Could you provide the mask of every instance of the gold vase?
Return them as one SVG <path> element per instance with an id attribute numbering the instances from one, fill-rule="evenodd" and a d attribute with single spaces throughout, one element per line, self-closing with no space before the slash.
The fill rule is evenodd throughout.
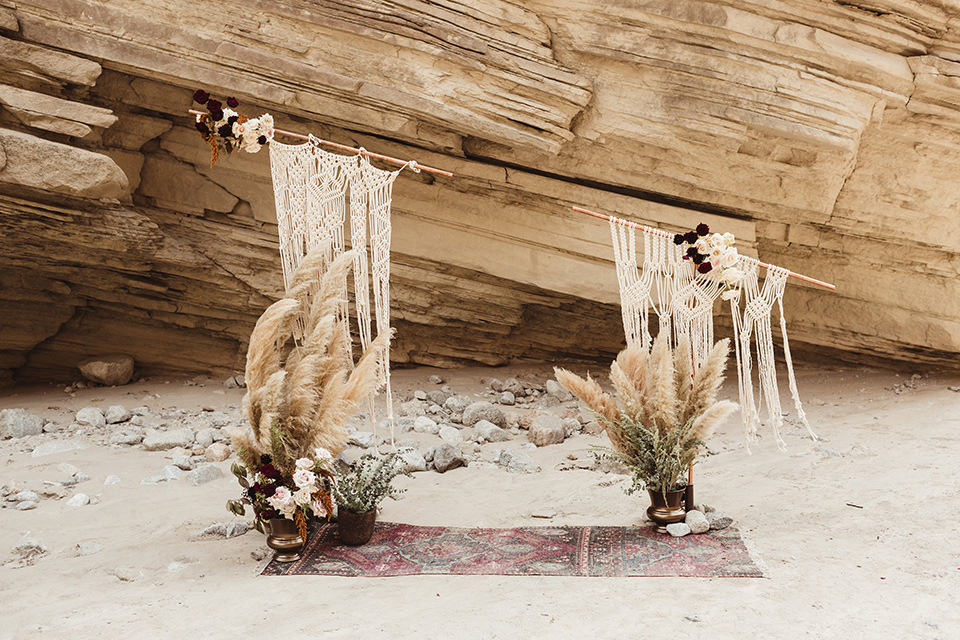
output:
<path id="1" fill-rule="evenodd" d="M 685 493 L 685 489 L 666 491 L 666 500 L 663 492 L 648 490 L 652 504 L 647 510 L 647 515 L 655 524 L 655 530 L 660 533 L 667 533 L 666 525 L 685 520 L 686 513 L 682 503 Z"/>
<path id="2" fill-rule="evenodd" d="M 275 518 L 267 522 L 268 528 L 267 545 L 276 552 L 275 559 L 280 562 L 291 562 L 299 559 L 306 540 L 301 537 L 294 521 L 286 518 Z"/>

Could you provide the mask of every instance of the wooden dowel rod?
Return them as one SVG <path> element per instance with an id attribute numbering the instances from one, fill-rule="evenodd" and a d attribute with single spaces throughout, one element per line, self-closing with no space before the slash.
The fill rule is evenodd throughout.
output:
<path id="1" fill-rule="evenodd" d="M 801 274 L 790 272 L 789 276 L 832 290 L 836 288 L 835 285 L 805 276 Z M 632 227 L 667 237 L 673 237 L 674 234 L 628 221 L 622 221 L 622 223 Z M 609 216 L 592 211 L 573 205 L 572 210 L 592 216 L 609 221 L 613 219 Z M 746 256 L 740 256 L 743 260 L 754 263 L 761 267 L 770 268 L 770 265 L 753 258 Z"/>
<path id="2" fill-rule="evenodd" d="M 367 151 L 316 138 L 319 144 L 362 155 L 378 159 L 395 164 L 405 165 L 409 162 L 395 158 Z M 413 166 L 422 171 L 449 177 L 453 177 L 453 173 L 446 171 L 414 163 Z M 278 129 L 274 129 L 275 133 L 282 135 L 307 141 L 310 140 L 309 136 Z M 206 113 L 196 110 L 190 109 L 188 112 L 195 115 L 207 115 Z"/>

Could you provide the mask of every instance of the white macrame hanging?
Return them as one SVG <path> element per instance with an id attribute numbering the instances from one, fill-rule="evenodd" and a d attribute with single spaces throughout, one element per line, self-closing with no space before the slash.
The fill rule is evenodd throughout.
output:
<path id="1" fill-rule="evenodd" d="M 419 172 L 414 161 L 391 173 L 377 169 L 361 154 L 346 156 L 327 152 L 319 147 L 319 140 L 311 136 L 308 144 L 288 145 L 273 140 L 270 144 L 271 167 L 277 215 L 281 257 L 285 287 L 289 289 L 294 273 L 307 252 L 318 246 L 328 247 L 327 263 L 345 251 L 345 228 L 348 210 L 351 235 L 351 247 L 357 253 L 354 262 L 354 289 L 358 330 L 362 351 L 367 348 L 374 336 L 369 300 L 371 287 L 374 293 L 374 314 L 376 335 L 390 332 L 390 310 L 389 281 L 392 185 L 399 173 L 408 166 Z M 380 367 L 381 383 L 385 388 L 387 418 L 393 434 L 393 417 L 388 348 Z M 375 426 L 372 397 L 370 417 Z M 348 312 L 345 305 L 340 314 L 345 318 Z M 343 323 L 345 331 L 349 332 L 348 323 Z"/>
<path id="2" fill-rule="evenodd" d="M 777 304 L 790 389 L 800 422 L 806 427 L 811 437 L 815 438 L 801 405 L 790 353 L 783 310 L 783 294 L 789 271 L 779 267 L 769 267 L 762 288 L 758 284 L 756 261 L 741 257 L 738 266 L 745 274 L 739 282 L 729 287 L 719 286 L 714 278 L 698 276 L 691 262 L 683 260 L 683 250 L 673 242 L 673 234 L 644 227 L 642 233 L 644 262 L 638 266 L 635 227 L 623 220 L 611 216 L 610 223 L 620 294 L 624 329 L 628 344 L 650 345 L 649 314 L 651 308 L 658 317 L 659 329 L 678 339 L 683 336 L 690 340 L 695 371 L 706 361 L 714 341 L 713 310 L 717 299 L 722 295 L 729 300 L 735 335 L 734 341 L 741 409 L 747 444 L 756 437 L 759 420 L 758 404 L 765 404 L 779 448 L 785 447 L 780 432 L 782 417 L 776 371 L 771 320 L 773 305 Z M 756 345 L 759 398 L 754 395 L 752 343 Z"/>

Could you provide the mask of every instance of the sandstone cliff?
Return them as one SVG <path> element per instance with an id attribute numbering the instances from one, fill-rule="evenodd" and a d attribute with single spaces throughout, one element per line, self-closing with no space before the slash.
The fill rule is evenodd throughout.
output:
<path id="1" fill-rule="evenodd" d="M 208 371 L 240 367 L 251 324 L 282 286 L 267 154 L 235 154 L 213 166 L 186 113 L 195 87 L 240 98 L 245 114 L 273 113 L 279 126 L 449 169 L 455 179 L 404 173 L 395 185 L 393 295 L 397 361 L 447 365 L 463 362 L 500 363 L 512 358 L 608 358 L 622 340 L 607 226 L 569 210 L 574 203 L 658 226 L 688 227 L 702 220 L 737 234 L 740 244 L 763 259 L 838 284 L 833 293 L 792 282 L 786 299 L 796 348 L 857 360 L 902 359 L 925 365 L 953 365 L 960 348 L 960 232 L 956 224 L 960 162 L 960 3 L 956 0 L 726 0 L 600 0 L 338 2 L 294 0 L 180 1 L 0 0 L 0 381 L 75 377 L 75 363 L 90 354 L 120 351 L 132 354 L 145 372 Z"/>

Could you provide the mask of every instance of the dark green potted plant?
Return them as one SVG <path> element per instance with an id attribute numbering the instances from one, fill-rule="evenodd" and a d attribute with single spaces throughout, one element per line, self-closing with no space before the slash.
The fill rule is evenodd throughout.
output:
<path id="1" fill-rule="evenodd" d="M 404 492 L 392 487 L 392 480 L 399 475 L 412 476 L 398 459 L 401 451 L 395 450 L 382 457 L 367 452 L 352 464 L 348 472 L 339 475 L 333 489 L 333 496 L 338 508 L 338 533 L 341 541 L 348 545 L 362 545 L 369 541 L 373 532 L 379 503 L 389 495 Z"/>

